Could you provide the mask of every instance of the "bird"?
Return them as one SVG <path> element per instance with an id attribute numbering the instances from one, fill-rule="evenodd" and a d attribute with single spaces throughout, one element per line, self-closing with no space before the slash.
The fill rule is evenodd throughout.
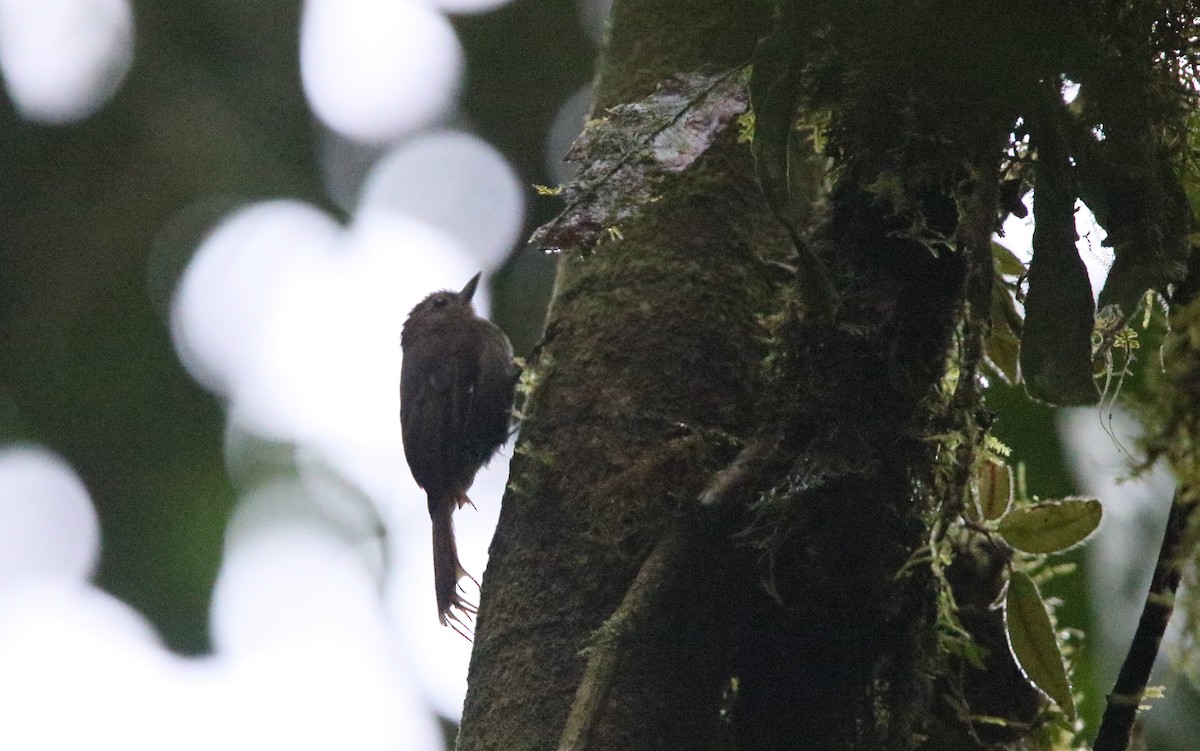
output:
<path id="1" fill-rule="evenodd" d="M 426 492 L 428 511 L 431 517 L 435 591 L 440 622 L 465 636 L 477 609 L 461 594 L 458 582 L 465 576 L 475 581 L 459 564 L 451 516 L 458 507 L 472 503 L 467 494 L 479 469 L 486 464 L 510 435 L 515 390 L 520 374 L 508 336 L 493 323 L 476 315 L 471 302 L 482 274 L 475 274 L 460 291 L 442 290 L 431 293 L 412 309 L 401 330 L 400 412 L 402 440 L 406 459 L 415 482 Z"/>

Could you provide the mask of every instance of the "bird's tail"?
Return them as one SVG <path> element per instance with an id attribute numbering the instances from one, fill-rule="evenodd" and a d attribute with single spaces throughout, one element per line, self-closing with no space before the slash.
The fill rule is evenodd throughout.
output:
<path id="1" fill-rule="evenodd" d="M 429 507 L 432 523 L 432 542 L 436 599 L 441 623 L 449 626 L 467 638 L 472 626 L 468 621 L 477 613 L 476 607 L 464 598 L 459 590 L 458 581 L 465 576 L 474 580 L 461 566 L 458 559 L 452 519 L 453 511 L 460 506 L 471 501 L 461 492 L 457 497 L 447 497 L 436 500 L 431 497 Z"/>

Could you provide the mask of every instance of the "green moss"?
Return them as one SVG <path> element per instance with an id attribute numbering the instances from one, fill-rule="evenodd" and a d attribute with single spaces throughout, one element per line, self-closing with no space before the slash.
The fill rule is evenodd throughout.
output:
<path id="1" fill-rule="evenodd" d="M 758 39 L 768 29 L 772 11 L 770 2 L 734 2 L 706 4 L 702 13 L 690 0 L 659 0 L 655 2 L 616 0 L 612 8 L 611 28 L 598 81 L 596 111 L 638 98 L 650 92 L 661 80 L 681 71 L 733 68 L 746 63 Z"/>

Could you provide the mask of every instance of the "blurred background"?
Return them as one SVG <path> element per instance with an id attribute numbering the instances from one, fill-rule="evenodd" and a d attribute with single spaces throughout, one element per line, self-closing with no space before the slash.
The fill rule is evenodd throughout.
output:
<path id="1" fill-rule="evenodd" d="M 436 621 L 424 500 L 403 463 L 398 426 L 399 328 L 410 307 L 434 288 L 458 288 L 481 269 L 488 284 L 476 299 L 525 355 L 540 333 L 554 260 L 524 247 L 524 239 L 559 208 L 531 187 L 569 179 L 560 159 L 583 122 L 592 67 L 608 10 L 607 0 L 0 0 L 0 718 L 0 749 L 67 749 L 119 743 L 126 748 L 441 749 L 459 716 L 470 645 Z M 1121 416 L 1089 410 L 1058 415 L 1027 403 L 1018 389 L 993 387 L 998 434 L 1027 466 L 1031 490 L 1045 498 L 1076 492 L 1100 494 L 1108 512 L 1100 539 L 1075 556 L 1088 571 L 1057 582 L 1062 626 L 1087 629 L 1076 680 L 1096 698 L 1106 692 L 1134 625 L 1170 494 L 1164 477 L 1117 485 L 1127 459 L 1102 428 L 1113 420 L 1127 437 L 1137 428 Z M 457 514 L 462 562 L 476 576 L 482 572 L 512 449 L 505 449 L 475 483 L 479 511 Z M 1194 748 L 1200 713 L 1171 711 L 1155 711 L 1157 748 Z M 1005 242 L 1019 252 L 1028 226 L 1013 225 Z M 1088 248 L 1100 273 L 1106 261 L 1094 236 Z"/>

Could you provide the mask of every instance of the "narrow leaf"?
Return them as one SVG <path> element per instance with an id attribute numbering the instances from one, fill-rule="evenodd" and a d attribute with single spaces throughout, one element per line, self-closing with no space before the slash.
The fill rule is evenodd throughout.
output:
<path id="1" fill-rule="evenodd" d="M 989 459 L 978 468 L 976 478 L 981 512 L 986 520 L 994 520 L 1004 515 L 1011 505 L 1013 494 L 1013 476 L 1011 468 L 1005 463 L 997 459 Z"/>
<path id="2" fill-rule="evenodd" d="M 1097 499 L 1069 498 L 1063 500 L 1046 502 L 1012 510 L 1000 520 L 998 527 L 999 534 L 1016 549 L 1031 553 L 1042 554 L 1062 551 L 1086 540 L 1096 529 L 1101 519 L 1102 513 L 1101 503 Z"/>
<path id="3" fill-rule="evenodd" d="M 1075 718 L 1075 706 L 1065 664 L 1057 642 L 1049 614 L 1034 581 L 1024 572 L 1012 570 L 1005 603 L 1005 622 L 1010 650 L 1028 680 L 1052 699 L 1072 722 Z"/>
<path id="4" fill-rule="evenodd" d="M 990 316 L 991 328 L 985 343 L 985 353 L 989 362 L 1005 382 L 1011 385 L 1018 382 L 1020 376 L 1019 363 L 1021 319 L 1015 308 L 1012 294 L 998 277 L 993 283 Z"/>
<path id="5" fill-rule="evenodd" d="M 989 363 L 1004 382 L 1010 385 L 1019 382 L 1019 339 L 1010 332 L 993 329 L 985 341 L 985 353 Z"/>
<path id="6" fill-rule="evenodd" d="M 782 6 L 774 29 L 760 41 L 754 53 L 748 86 L 751 107 L 755 117 L 755 128 L 752 149 L 761 190 L 774 213 L 781 218 L 787 218 L 790 194 L 790 139 L 802 93 L 802 25 L 794 3 Z"/>
<path id="7" fill-rule="evenodd" d="M 812 130 L 796 129 L 797 112 L 805 93 L 804 66 L 812 18 L 811 10 L 806 3 L 790 0 L 777 3 L 776 22 L 771 32 L 761 39 L 754 52 L 748 86 L 751 107 L 755 117 L 755 130 L 751 147 L 760 188 L 769 207 L 788 231 L 796 245 L 800 299 L 810 315 L 825 315 L 831 312 L 835 295 L 828 270 L 812 249 L 800 240 L 805 226 L 811 222 L 827 168 L 826 161 L 815 152 L 811 140 Z"/>

